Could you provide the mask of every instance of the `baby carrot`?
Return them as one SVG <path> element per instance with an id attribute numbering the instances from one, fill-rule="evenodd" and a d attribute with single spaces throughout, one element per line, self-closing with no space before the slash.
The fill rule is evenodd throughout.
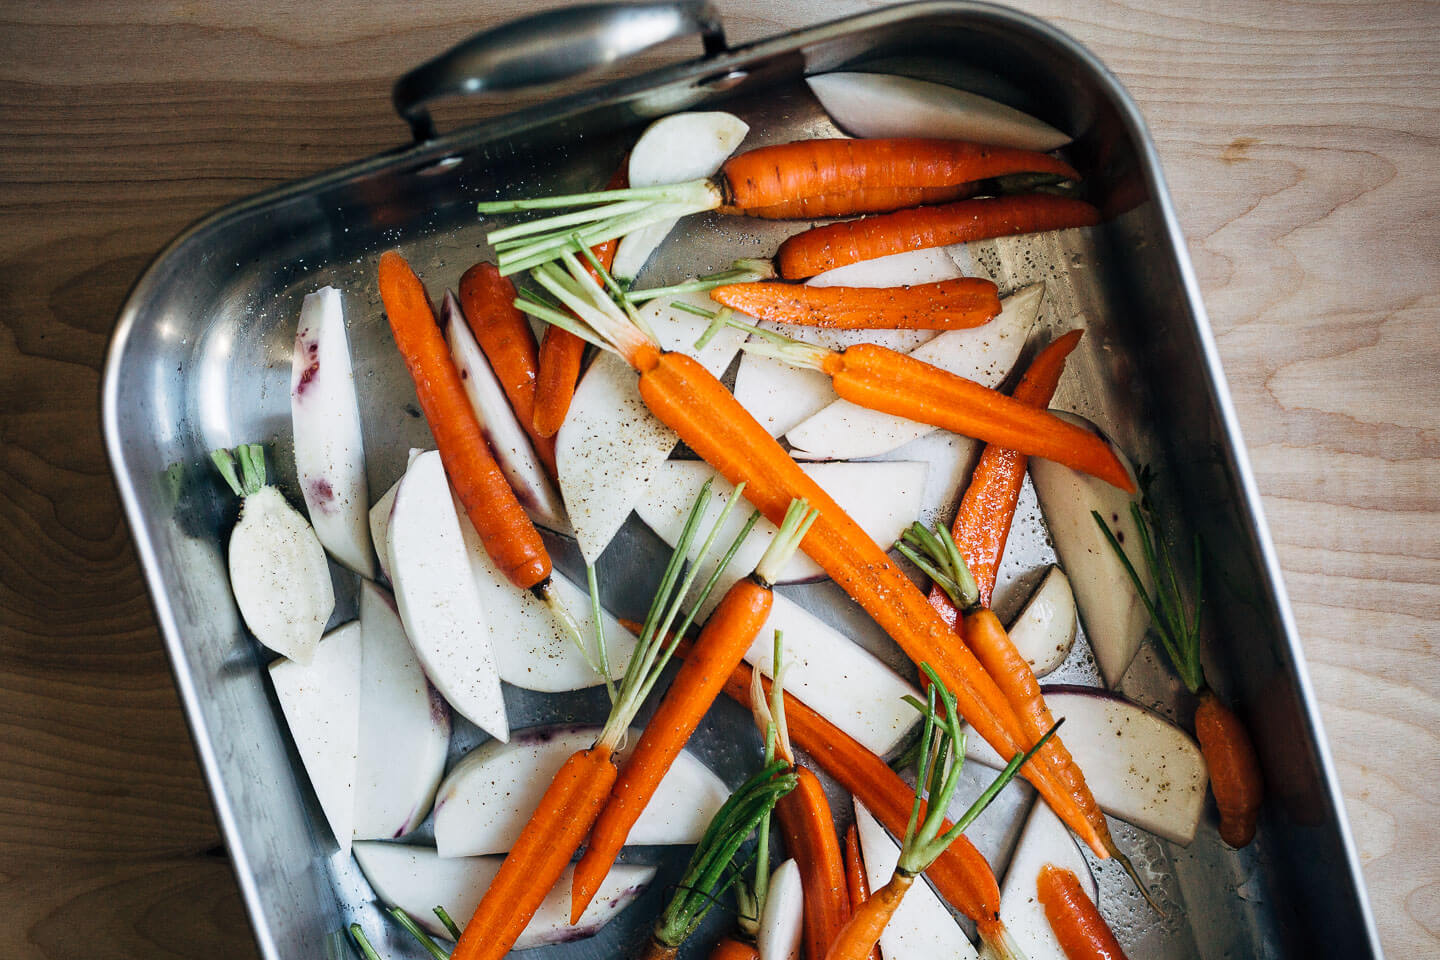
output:
<path id="1" fill-rule="evenodd" d="M 994 318 L 1002 308 L 995 283 L 979 278 L 965 278 L 889 288 L 815 287 L 778 282 L 753 282 L 721 286 L 709 291 L 712 300 L 765 321 L 833 329 L 958 329 L 979 326 Z"/>
<path id="2" fill-rule="evenodd" d="M 975 192 L 976 185 L 971 182 L 957 185 L 938 187 L 862 188 L 851 192 L 805 196 L 789 202 L 744 208 L 727 205 L 719 207 L 720 213 L 745 215 L 765 219 L 811 219 L 871 212 L 886 212 L 919 205 L 944 203 L 969 196 Z"/>
<path id="3" fill-rule="evenodd" d="M 1247 731 L 1237 715 L 1231 710 L 1207 687 L 1201 694 L 1194 721 L 1196 735 L 1207 763 L 1212 788 L 1220 815 L 1220 836 L 1228 845 L 1237 848 L 1248 845 L 1254 837 L 1262 798 L 1262 781 L 1257 757 Z"/>
<path id="4" fill-rule="evenodd" d="M 870 891 L 859 846 L 857 828 L 852 824 L 846 832 L 844 850 L 846 879 L 853 912 L 870 899 Z M 871 950 L 866 960 L 882 960 L 878 945 Z"/>
<path id="5" fill-rule="evenodd" d="M 1071 871 L 1047 863 L 1042 867 L 1037 880 L 1037 892 L 1047 919 L 1068 960 L 1125 960 L 1125 955 L 1114 935 Z"/>

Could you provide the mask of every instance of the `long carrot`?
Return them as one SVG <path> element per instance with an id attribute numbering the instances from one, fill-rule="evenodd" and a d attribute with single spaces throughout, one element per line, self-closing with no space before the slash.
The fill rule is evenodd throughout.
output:
<path id="1" fill-rule="evenodd" d="M 846 879 L 853 912 L 870 899 L 870 891 L 859 846 L 857 827 L 852 824 L 847 830 L 845 837 L 844 852 Z M 866 960 L 882 960 L 878 945 L 871 950 Z"/>
<path id="2" fill-rule="evenodd" d="M 1084 201 L 1048 194 L 1023 194 L 1010 196 L 963 200 L 946 205 L 899 210 L 889 214 L 822 226 L 794 235 L 782 243 L 775 257 L 781 277 L 792 280 L 803 279 L 842 266 L 891 254 L 1003 236 L 1094 225 L 1100 222 L 1099 210 Z"/>
<path id="3" fill-rule="evenodd" d="M 529 436 L 538 456 L 553 478 L 556 473 L 554 438 L 541 435 L 533 426 L 538 363 L 538 348 L 534 334 L 527 319 L 513 304 L 516 294 L 515 286 L 490 262 L 479 262 L 461 276 L 459 291 L 464 314 L 475 337 L 501 384 L 518 420 Z"/>
<path id="4" fill-rule="evenodd" d="M 395 251 L 386 251 L 379 260 L 379 289 L 394 337 L 414 381 L 420 406 L 430 427 L 448 477 L 489 554 L 499 569 L 517 586 L 528 590 L 548 582 L 552 563 L 536 529 L 524 511 L 490 451 L 440 331 L 427 292 L 407 262 Z"/>
<path id="5" fill-rule="evenodd" d="M 816 960 L 823 960 L 830 945 L 850 918 L 851 907 L 834 820 L 823 787 L 812 771 L 796 765 L 797 787 L 777 803 L 776 812 L 786 850 L 795 859 L 800 872 L 804 899 L 803 936 L 806 957 Z"/>
<path id="6" fill-rule="evenodd" d="M 1261 774 L 1254 747 L 1242 721 L 1207 687 L 1201 694 L 1194 721 L 1196 734 L 1207 763 L 1211 785 L 1220 815 L 1220 836 L 1228 845 L 1238 848 L 1248 845 L 1254 836 L 1263 795 Z"/>
<path id="7" fill-rule="evenodd" d="M 980 326 L 997 316 L 1001 308 L 998 290 L 991 280 L 978 278 L 960 278 L 922 284 L 884 288 L 845 287 L 815 287 L 778 282 L 758 282 L 724 285 L 710 291 L 711 299 L 759 319 L 782 323 L 834 329 L 958 329 Z"/>
<path id="8" fill-rule="evenodd" d="M 1037 892 L 1047 919 L 1068 960 L 1125 960 L 1124 951 L 1071 870 L 1047 864 L 1042 867 L 1037 879 Z"/>
<path id="9" fill-rule="evenodd" d="M 972 195 L 977 187 L 972 182 L 953 186 L 937 187 L 866 188 L 843 193 L 806 196 L 792 201 L 765 206 L 755 206 L 746 208 L 724 205 L 719 208 L 721 213 L 737 214 L 766 219 L 810 219 L 870 212 L 885 212 L 923 204 L 935 204 L 948 202 Z"/>

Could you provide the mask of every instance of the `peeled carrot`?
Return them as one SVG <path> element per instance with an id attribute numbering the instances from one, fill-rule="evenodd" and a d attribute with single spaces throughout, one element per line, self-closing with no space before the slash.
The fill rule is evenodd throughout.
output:
<path id="1" fill-rule="evenodd" d="M 719 941 L 709 955 L 709 960 L 759 960 L 759 953 L 754 945 L 727 935 Z"/>
<path id="2" fill-rule="evenodd" d="M 501 384 L 521 426 L 525 429 L 537 454 L 552 477 L 556 474 L 554 438 L 541 435 L 533 426 L 538 363 L 538 346 L 527 317 L 513 306 L 517 291 L 509 279 L 501 276 L 493 264 L 480 261 L 462 275 L 459 285 L 459 296 L 470 328 Z"/>
<path id="3" fill-rule="evenodd" d="M 825 960 L 863 960 L 872 954 L 881 935 L 895 913 L 914 880 L 914 875 L 896 870 L 888 882 L 857 908 L 825 956 Z"/>
<path id="4" fill-rule="evenodd" d="M 943 203 L 969 196 L 975 192 L 976 185 L 971 182 L 952 186 L 938 187 L 864 188 L 846 193 L 807 196 L 778 204 L 745 208 L 722 206 L 719 212 L 729 214 L 741 214 L 762 219 L 808 219 L 873 212 L 886 212 L 919 205 Z"/>
<path id="5" fill-rule="evenodd" d="M 419 402 L 440 453 L 446 474 L 495 565 L 517 586 L 526 590 L 548 582 L 552 563 L 536 529 L 524 511 L 492 455 L 437 324 L 434 312 L 423 285 L 405 260 L 395 251 L 386 251 L 379 261 L 379 289 L 394 337 L 414 381 Z"/>
<path id="6" fill-rule="evenodd" d="M 1047 864 L 1040 871 L 1037 881 L 1037 891 L 1048 921 L 1068 960 L 1125 960 L 1125 955 L 1114 935 L 1072 871 Z"/>
<path id="7" fill-rule="evenodd" d="M 792 280 L 806 278 L 843 265 L 897 253 L 997 237 L 1099 224 L 1100 212 L 1084 201 L 1047 194 L 1024 194 L 1000 197 L 963 200 L 945 205 L 905 209 L 889 214 L 816 227 L 793 236 L 782 243 L 775 257 L 781 277 Z"/>
<path id="8" fill-rule="evenodd" d="M 1256 753 L 1247 731 L 1237 715 L 1221 702 L 1214 692 L 1207 687 L 1200 693 L 1200 702 L 1195 714 L 1195 731 L 1209 770 L 1210 781 L 1220 814 L 1220 836 L 1228 845 L 1239 848 L 1249 844 L 1254 836 L 1263 794 L 1262 778 Z"/>
<path id="9" fill-rule="evenodd" d="M 796 764 L 797 786 L 777 803 L 775 810 L 786 850 L 795 860 L 801 876 L 804 902 L 803 935 L 806 956 L 814 960 L 823 960 L 830 945 L 850 918 L 851 906 L 839 845 L 832 814 L 823 788 L 813 772 Z"/>
<path id="10" fill-rule="evenodd" d="M 846 877 L 852 907 L 852 911 L 857 909 L 870 898 L 870 891 L 859 846 L 857 828 L 852 824 L 846 832 L 844 850 Z M 868 955 L 867 960 L 882 960 L 878 945 Z"/>
<path id="11" fill-rule="evenodd" d="M 921 284 L 884 288 L 845 287 L 815 287 L 778 282 L 758 282 L 723 285 L 710 291 L 711 299 L 762 320 L 831 329 L 958 329 L 979 326 L 996 317 L 1002 308 L 995 283 L 982 278 L 961 278 Z"/>

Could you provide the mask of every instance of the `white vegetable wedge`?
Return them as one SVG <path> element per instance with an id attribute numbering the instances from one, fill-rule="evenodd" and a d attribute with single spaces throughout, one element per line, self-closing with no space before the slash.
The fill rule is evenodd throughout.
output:
<path id="1" fill-rule="evenodd" d="M 486 440 L 521 505 L 537 524 L 562 533 L 569 532 L 563 502 L 509 403 L 504 390 L 470 330 L 458 301 L 452 292 L 447 291 L 442 302 L 441 323 L 450 351 Z"/>
<path id="2" fill-rule="evenodd" d="M 439 905 L 463 928 L 503 863 L 503 857 L 440 858 L 433 848 L 394 843 L 356 842 L 352 852 L 377 896 L 385 903 L 406 911 L 419 925 L 437 938 L 452 939 L 433 911 Z M 656 872 L 654 866 L 614 865 L 576 926 L 569 923 L 570 895 L 574 868 L 568 866 L 513 947 L 515 951 L 592 937 L 648 888 Z"/>
<path id="3" fill-rule="evenodd" d="M 360 417 L 340 292 L 329 285 L 304 297 L 292 357 L 291 406 L 297 476 L 315 532 L 323 546 L 340 562 L 366 578 L 374 577 L 375 563 L 366 522 L 366 510 L 369 500 Z"/>
<path id="4" fill-rule="evenodd" d="M 351 622 L 329 633 L 316 647 L 313 660 L 307 666 L 282 658 L 271 663 L 269 670 L 282 711 L 310 781 L 341 851 L 348 854 L 351 845 L 357 763 L 361 669 L 361 625 Z"/>
<path id="5" fill-rule="evenodd" d="M 938 958 L 969 960 L 978 956 L 974 947 L 956 922 L 949 910 L 922 877 L 918 877 L 908 890 L 880 938 L 879 944 L 884 960 L 934 960 Z M 888 883 L 899 861 L 900 847 L 861 802 L 855 800 L 855 811 L 857 831 L 868 884 L 873 892 Z"/>
<path id="6" fill-rule="evenodd" d="M 787 859 L 772 872 L 766 902 L 761 917 L 756 939 L 756 946 L 761 960 L 798 960 L 801 956 L 801 941 L 803 930 L 803 891 L 801 875 L 796 860 Z"/>
<path id="7" fill-rule="evenodd" d="M 453 708 L 500 741 L 508 738 L 508 726 L 498 673 L 486 623 L 448 483 L 437 451 L 427 451 L 414 458 L 396 492 L 388 533 L 389 569 L 402 622 L 426 674 Z"/>
<path id="8" fill-rule="evenodd" d="M 1056 685 L 1041 688 L 1054 717 L 1066 719 L 1060 735 L 1085 777 L 1099 805 L 1106 813 L 1177 843 L 1187 844 L 1193 839 L 1203 810 L 1208 778 L 1206 765 L 1197 743 L 1188 733 L 1153 711 L 1116 694 L 1097 688 Z M 967 743 L 967 757 L 1000 770 L 1005 765 L 982 738 L 971 736 Z"/>
<path id="9" fill-rule="evenodd" d="M 1076 614 L 1073 594 L 1067 576 L 1059 567 L 1051 567 L 1040 584 L 1009 628 L 1010 639 L 1020 654 L 1026 659 L 1037 677 L 1046 675 L 1063 663 L 1072 648 L 1076 632 Z"/>
<path id="10" fill-rule="evenodd" d="M 861 261 L 823 272 L 809 279 L 807 285 L 816 287 L 843 286 L 879 288 L 930 283 L 960 278 L 965 275 L 944 247 L 903 252 Z"/>
<path id="11" fill-rule="evenodd" d="M 908 355 L 989 387 L 996 387 L 1008 377 L 1037 320 L 1044 295 L 1044 283 L 1031 285 L 1004 299 L 1000 316 L 980 327 L 945 332 L 914 349 Z M 859 406 L 839 398 L 786 433 L 798 459 L 851 459 L 877 456 L 935 430 L 931 426 Z"/>
<path id="12" fill-rule="evenodd" d="M 651 124 L 636 142 L 630 153 L 628 171 L 629 187 L 642 187 L 676 183 L 708 177 L 714 174 L 744 139 L 749 126 L 733 114 L 721 112 L 689 112 L 670 115 Z M 621 238 L 611 269 L 614 276 L 627 281 L 636 277 L 655 249 L 662 243 L 677 221 L 672 219 L 649 225 Z"/>
<path id="13" fill-rule="evenodd" d="M 441 785 L 436 802 L 433 821 L 436 846 L 442 856 L 455 857 L 508 852 L 557 771 L 573 752 L 591 747 L 599 734 L 600 727 L 546 726 L 520 730 L 510 744 L 487 742 L 469 753 L 454 766 Z M 633 828 L 628 842 L 633 845 L 694 844 L 730 793 L 724 783 L 691 753 L 682 750 Z M 638 730 L 628 738 L 631 745 L 639 741 Z M 629 750 L 619 751 L 617 761 L 622 763 Z"/>
<path id="14" fill-rule="evenodd" d="M 368 515 L 370 534 L 377 556 L 380 571 L 386 579 L 390 579 L 388 552 L 388 535 L 391 513 L 396 492 L 399 487 L 399 480 L 387 489 L 370 509 Z"/>
<path id="15" fill-rule="evenodd" d="M 779 360 L 750 353 L 743 353 L 737 370 L 733 393 L 737 401 L 774 437 L 778 437 L 838 399 L 829 376 L 820 371 L 796 367 Z M 779 330 L 791 336 L 799 328 L 762 323 L 762 327 Z M 813 336 L 802 335 L 798 338 L 813 342 Z"/>
<path id="16" fill-rule="evenodd" d="M 774 630 L 784 631 L 785 689 L 877 755 L 885 756 L 915 723 L 917 713 L 901 699 L 908 694 L 919 698 L 919 692 L 875 656 L 778 592 L 774 596 L 771 614 L 744 658 L 768 677 L 773 677 Z"/>
<path id="17" fill-rule="evenodd" d="M 1052 461 L 1031 458 L 1029 465 L 1030 475 L 1062 568 L 1067 572 L 1085 632 L 1106 685 L 1117 686 L 1143 640 L 1149 625 L 1149 616 L 1126 571 L 1091 515 L 1092 510 L 1099 512 L 1111 528 L 1137 570 L 1148 592 L 1153 590 L 1153 582 L 1142 554 L 1139 535 L 1130 512 L 1132 497 L 1116 487 Z M 1080 417 L 1056 412 L 1059 416 L 1093 430 L 1094 425 Z M 1134 469 L 1118 448 L 1116 453 L 1133 477 Z"/>
<path id="18" fill-rule="evenodd" d="M 969 140 L 989 144 L 1041 151 L 1051 151 L 1070 142 L 1071 137 L 1032 116 L 985 97 L 937 83 L 884 74 L 837 72 L 806 78 L 811 89 L 836 124 L 852 136 L 868 138 L 885 137 L 924 137 Z"/>
<path id="19" fill-rule="evenodd" d="M 362 657 L 359 693 L 359 731 L 353 833 L 357 839 L 393 839 L 415 830 L 428 814 L 444 769 L 451 730 L 450 708 L 426 678 L 406 636 L 392 597 L 374 583 L 362 582 L 359 603 Z"/>
<path id="20" fill-rule="evenodd" d="M 1037 799 L 1030 812 L 1004 877 L 1000 901 L 1000 916 L 1014 942 L 1018 944 L 1028 960 L 1068 960 L 1051 928 L 1039 899 L 1037 883 L 1040 871 L 1047 864 L 1073 871 L 1091 901 L 1098 901 L 1096 885 L 1089 866 L 1068 829 L 1042 800 Z"/>

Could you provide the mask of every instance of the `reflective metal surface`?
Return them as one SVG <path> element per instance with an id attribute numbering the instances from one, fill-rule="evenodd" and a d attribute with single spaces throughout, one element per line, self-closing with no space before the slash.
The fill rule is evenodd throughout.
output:
<path id="1" fill-rule="evenodd" d="M 1082 48 L 1049 26 L 1011 10 L 969 3 L 925 3 L 887 9 L 634 77 L 386 154 L 225 209 L 185 232 L 142 276 L 119 318 L 104 377 L 104 422 L 109 452 L 204 769 L 262 953 L 267 958 L 350 955 L 338 931 L 355 918 L 391 957 L 421 955 L 384 923 L 354 862 L 338 857 L 264 679 L 264 654 L 244 632 L 227 587 L 223 546 L 235 509 L 204 457 L 209 448 L 257 439 L 269 444 L 281 484 L 294 494 L 288 391 L 291 339 L 302 295 L 328 282 L 343 290 L 364 421 L 371 490 L 382 491 L 399 476 L 409 447 L 430 442 L 378 303 L 373 266 L 380 251 L 394 246 L 412 260 L 437 295 L 487 250 L 473 204 L 480 199 L 593 187 L 603 182 L 644 123 L 657 115 L 703 105 L 733 110 L 753 125 L 749 145 L 834 133 L 800 77 L 841 67 L 884 69 L 942 80 L 1009 103 L 1077 136 L 1067 155 L 1086 174 L 1086 190 L 1109 216 L 1099 230 L 973 244 L 967 255 L 1006 290 L 1043 276 L 1050 283 L 1042 326 L 1051 331 L 1083 324 L 1088 331 L 1055 404 L 1087 414 L 1162 478 L 1156 496 L 1177 537 L 1201 531 L 1208 549 L 1211 676 L 1249 717 L 1271 791 L 1256 844 L 1237 855 L 1217 840 L 1212 814 L 1187 849 L 1116 824 L 1118 841 L 1154 872 L 1168 915 L 1149 915 L 1112 867 L 1096 871 L 1126 950 L 1135 958 L 1379 956 L 1379 949 L 1280 577 L 1192 273 L 1149 139 L 1133 104 L 1112 76 Z M 765 255 L 798 225 L 706 216 L 686 225 L 641 280 L 660 284 L 721 266 L 738 255 Z M 594 940 L 534 950 L 535 959 L 631 956 L 645 935 L 688 851 L 633 851 L 662 867 L 656 886 Z M 634 518 L 605 556 L 610 607 L 631 616 L 639 611 L 662 549 Z M 1012 614 L 1052 554 L 1028 486 L 996 594 L 1001 616 Z M 759 743 L 742 712 L 727 701 L 713 709 L 696 740 L 699 754 L 733 784 L 752 766 Z M 910 669 L 893 645 L 828 583 L 785 590 L 900 668 Z M 604 717 L 604 692 L 545 696 L 507 688 L 511 726 Z M 1147 649 L 1121 683 L 1125 693 L 1185 720 L 1191 706 Z M 1031 793 L 1016 789 L 977 825 L 974 838 L 1002 873 Z M 1083 641 L 1055 679 L 1082 680 L 1095 676 Z M 354 580 L 337 568 L 337 623 L 353 616 Z M 452 748 L 458 755 L 483 735 L 460 723 Z M 560 566 L 575 569 L 574 545 L 552 541 Z M 705 929 L 720 930 L 730 921 L 717 911 Z"/>

